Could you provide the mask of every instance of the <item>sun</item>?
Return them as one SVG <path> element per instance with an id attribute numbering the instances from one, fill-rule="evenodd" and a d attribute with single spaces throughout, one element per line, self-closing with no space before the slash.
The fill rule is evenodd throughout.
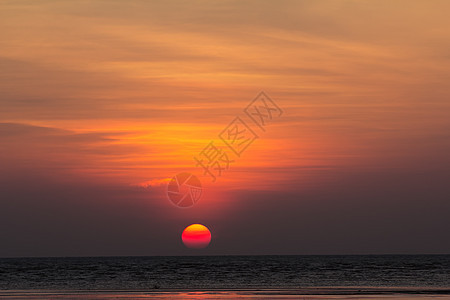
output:
<path id="1" fill-rule="evenodd" d="M 204 248 L 208 246 L 211 240 L 211 234 L 209 230 L 206 226 L 199 224 L 192 224 L 184 229 L 182 236 L 182 240 L 185 246 L 189 248 L 200 249 Z"/>

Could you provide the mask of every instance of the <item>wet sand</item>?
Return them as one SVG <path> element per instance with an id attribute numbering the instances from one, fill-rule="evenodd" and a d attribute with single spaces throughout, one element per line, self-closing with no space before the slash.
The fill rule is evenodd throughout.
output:
<path id="1" fill-rule="evenodd" d="M 433 299 L 450 300 L 450 289 L 444 289 L 440 288 L 432 289 L 428 288 L 424 289 L 418 288 L 309 288 L 307 289 L 284 289 L 280 290 L 274 289 L 225 290 L 196 290 L 188 291 L 174 290 L 142 291 L 54 291 L 32 290 L 20 290 L 0 291 L 0 298 L 3 299 L 192 299 L 288 299 L 301 299 L 305 300 L 320 299 L 333 299 L 338 300 L 363 299 L 372 300 L 376 299 L 391 300 L 399 299 L 403 300 L 408 299 L 418 300 Z"/>

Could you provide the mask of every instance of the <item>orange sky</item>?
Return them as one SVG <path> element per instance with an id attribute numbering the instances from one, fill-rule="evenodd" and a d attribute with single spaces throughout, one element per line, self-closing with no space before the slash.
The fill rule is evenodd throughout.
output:
<path id="1" fill-rule="evenodd" d="M 218 135 L 235 116 L 243 116 L 243 109 L 262 90 L 266 91 L 285 113 L 268 126 L 266 132 L 259 131 L 260 138 L 213 184 L 204 176 L 201 181 L 214 193 L 214 188 L 232 190 L 308 190 L 332 184 L 351 172 L 380 172 L 420 170 L 435 171 L 448 170 L 450 88 L 449 82 L 450 1 L 224 1 L 217 3 L 206 1 L 0 1 L 0 161 L 5 174 L 27 170 L 57 177 L 62 175 L 81 180 L 130 186 L 160 185 L 180 171 L 200 172 L 193 159 L 212 139 L 219 143 Z"/>

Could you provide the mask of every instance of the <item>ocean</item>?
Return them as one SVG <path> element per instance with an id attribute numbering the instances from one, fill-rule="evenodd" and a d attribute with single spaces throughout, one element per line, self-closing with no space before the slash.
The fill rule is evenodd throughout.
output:
<path id="1" fill-rule="evenodd" d="M 135 291 L 140 290 L 169 290 L 260 289 L 296 289 L 322 287 L 374 287 L 387 287 L 391 288 L 402 287 L 450 289 L 450 255 L 360 255 L 356 256 L 211 256 L 123 257 L 13 258 L 0 258 L 0 289 L 4 290 L 108 290 L 112 291 L 119 290 Z"/>

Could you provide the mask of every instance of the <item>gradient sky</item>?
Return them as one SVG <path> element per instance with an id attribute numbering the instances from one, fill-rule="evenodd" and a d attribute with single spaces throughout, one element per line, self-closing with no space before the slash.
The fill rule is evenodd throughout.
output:
<path id="1" fill-rule="evenodd" d="M 450 253 L 450 115 L 450 1 L 437 1 L 179 1 L 2 1 L 0 10 L 0 256 L 195 255 L 202 254 L 306 254 Z M 265 133 L 253 127 L 260 137 L 214 183 L 195 166 L 194 158 L 211 140 L 219 144 L 218 134 L 237 116 L 245 116 L 242 111 L 262 89 L 285 111 L 267 127 Z M 186 171 L 198 175 L 204 186 L 203 196 L 194 208 L 176 209 L 166 197 L 166 183 L 174 174 Z M 212 242 L 206 250 L 185 249 L 180 238 L 183 229 L 193 223 L 205 224 L 212 232 Z"/>

